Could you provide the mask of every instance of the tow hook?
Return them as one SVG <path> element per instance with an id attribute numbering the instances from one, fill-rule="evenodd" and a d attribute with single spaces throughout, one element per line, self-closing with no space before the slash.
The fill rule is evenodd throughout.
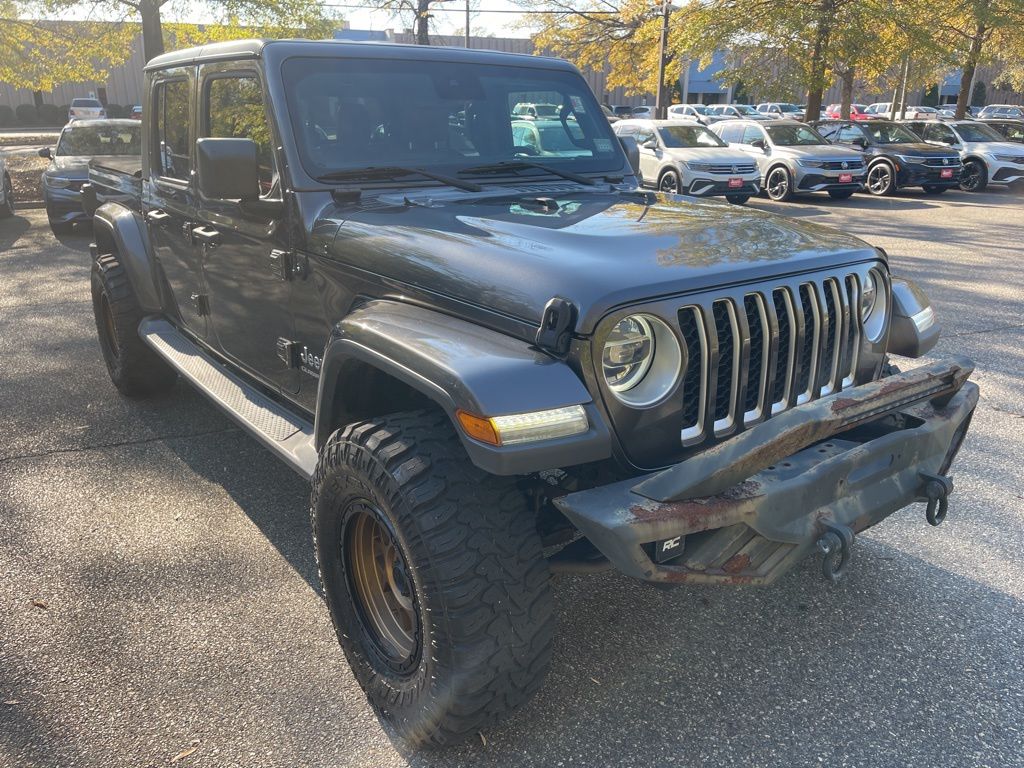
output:
<path id="1" fill-rule="evenodd" d="M 926 512 L 926 519 L 931 526 L 938 526 L 946 519 L 948 508 L 948 496 L 953 490 L 953 483 L 952 478 L 940 475 L 934 475 L 927 473 L 920 473 L 920 477 L 923 481 L 922 492 L 924 499 L 927 503 Z"/>
<path id="2" fill-rule="evenodd" d="M 837 583 L 845 576 L 852 553 L 854 534 L 850 528 L 837 524 L 825 523 L 826 531 L 818 540 L 816 544 L 818 550 L 822 555 L 822 572 L 825 578 L 831 582 Z"/>

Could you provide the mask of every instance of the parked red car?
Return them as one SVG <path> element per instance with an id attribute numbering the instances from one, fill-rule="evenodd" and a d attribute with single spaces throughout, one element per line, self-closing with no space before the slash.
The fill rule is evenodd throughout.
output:
<path id="1" fill-rule="evenodd" d="M 864 120 L 871 119 L 875 116 L 865 112 L 866 105 L 860 104 L 851 104 L 850 109 L 850 119 L 857 120 Z M 826 107 L 825 113 L 827 118 L 832 119 L 839 119 L 841 116 L 841 104 L 831 104 Z"/>

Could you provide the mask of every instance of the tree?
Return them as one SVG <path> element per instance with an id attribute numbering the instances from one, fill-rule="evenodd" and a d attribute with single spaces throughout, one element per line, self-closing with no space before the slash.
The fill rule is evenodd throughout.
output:
<path id="1" fill-rule="evenodd" d="M 433 15 L 430 10 L 438 5 L 451 0 L 370 0 L 371 6 L 377 9 L 387 11 L 396 16 L 412 19 L 415 37 L 417 45 L 430 45 L 429 29 Z"/>
<path id="2" fill-rule="evenodd" d="M 190 43 L 251 37 L 304 34 L 313 37 L 328 35 L 335 20 L 325 13 L 323 7 L 317 0 L 214 0 L 204 5 L 204 10 L 213 17 L 209 24 L 173 24 L 174 30 L 165 29 L 161 17 L 166 9 L 172 17 L 190 12 L 187 0 L 32 0 L 23 4 L 23 10 L 30 10 L 35 18 L 51 18 L 84 17 L 133 24 L 136 34 L 141 23 L 144 57 L 146 61 L 164 52 L 169 33 L 178 32 L 173 39 L 176 47 L 181 47 L 183 38 Z M 122 42 L 104 39 L 102 45 L 110 45 Z M 71 56 L 81 57 L 80 50 L 70 49 Z M 122 44 L 120 50 L 131 48 Z"/>
<path id="3" fill-rule="evenodd" d="M 120 65 L 130 56 L 132 42 L 137 32 L 131 26 L 96 22 L 78 22 L 72 24 L 28 18 L 25 7 L 10 0 L 0 0 L 0 81 L 17 88 L 42 91 L 52 90 L 55 85 L 66 82 L 79 82 L 105 79 L 110 68 Z"/>
<path id="4" fill-rule="evenodd" d="M 938 19 L 936 27 L 938 40 L 944 44 L 950 53 L 951 60 L 960 67 L 961 74 L 956 111 L 956 118 L 962 118 L 972 98 L 971 88 L 978 66 L 986 61 L 1001 59 L 1008 63 L 1005 78 L 1006 82 L 1017 87 L 1024 87 L 1024 69 L 1019 62 L 1024 51 L 1024 0 L 943 0 L 935 9 Z"/>

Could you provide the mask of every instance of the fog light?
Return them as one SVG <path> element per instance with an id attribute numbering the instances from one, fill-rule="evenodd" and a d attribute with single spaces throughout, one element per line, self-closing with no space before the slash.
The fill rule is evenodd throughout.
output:
<path id="1" fill-rule="evenodd" d="M 497 446 L 505 446 L 560 438 L 585 433 L 589 428 L 589 422 L 583 406 L 575 405 L 561 408 L 487 418 L 476 416 L 463 411 L 457 411 L 458 420 L 467 434 L 476 439 Z"/>

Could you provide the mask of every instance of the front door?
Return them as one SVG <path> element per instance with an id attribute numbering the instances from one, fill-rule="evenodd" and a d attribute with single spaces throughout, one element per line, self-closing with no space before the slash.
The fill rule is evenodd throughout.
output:
<path id="1" fill-rule="evenodd" d="M 261 79 L 256 69 L 240 68 L 238 64 L 207 64 L 199 68 L 199 134 L 208 138 L 250 138 L 256 143 L 259 166 L 260 200 L 254 202 L 201 199 L 197 211 L 194 238 L 201 256 L 204 277 L 208 290 L 212 324 L 211 343 L 232 361 L 285 392 L 297 392 L 299 383 L 299 350 L 287 344 L 292 341 L 294 325 L 289 306 L 292 280 L 302 278 L 301 266 L 290 253 L 283 218 L 281 185 L 274 153 L 273 129 L 266 110 Z"/>
<path id="2" fill-rule="evenodd" d="M 207 334 L 206 301 L 198 253 L 192 241 L 195 211 L 195 192 L 192 178 L 194 127 L 192 104 L 194 89 L 194 68 L 183 67 L 164 71 L 155 82 L 152 94 L 151 111 L 152 145 L 146 148 L 151 158 L 149 178 L 144 180 L 143 208 L 155 257 L 173 295 L 180 324 L 201 339 Z"/>

